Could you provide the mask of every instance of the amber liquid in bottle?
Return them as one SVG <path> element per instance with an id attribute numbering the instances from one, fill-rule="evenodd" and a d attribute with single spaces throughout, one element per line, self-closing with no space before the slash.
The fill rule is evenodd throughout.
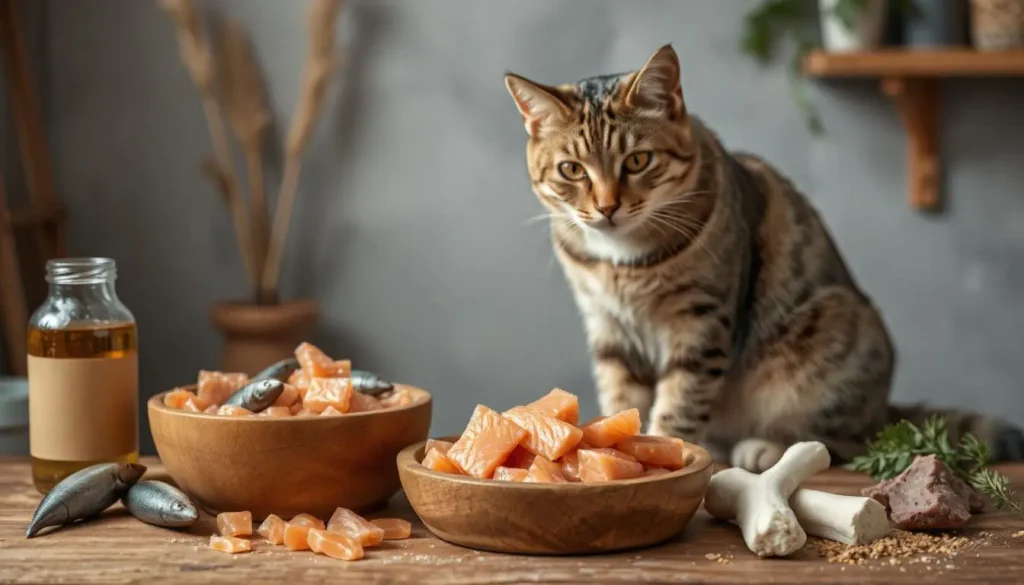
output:
<path id="1" fill-rule="evenodd" d="M 44 427 L 32 438 L 67 443 L 71 434 L 62 438 L 54 435 L 79 422 L 88 426 L 89 436 L 81 437 L 92 449 L 109 450 L 111 445 L 123 445 L 124 452 L 89 460 L 66 460 L 41 458 L 32 453 L 32 472 L 34 485 L 44 495 L 65 477 L 81 469 L 99 462 L 136 462 L 139 458 L 137 431 L 137 388 L 137 326 L 133 323 L 113 323 L 101 325 L 83 325 L 53 330 L 30 327 L 28 337 L 30 381 L 41 378 L 48 390 L 44 396 L 30 396 L 30 408 L 33 427 Z M 46 402 L 33 405 L 33 399 Z M 84 420 L 76 417 L 93 417 Z"/>

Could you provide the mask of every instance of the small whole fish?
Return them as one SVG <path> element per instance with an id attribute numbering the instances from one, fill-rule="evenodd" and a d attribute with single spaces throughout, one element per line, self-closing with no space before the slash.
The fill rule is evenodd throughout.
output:
<path id="1" fill-rule="evenodd" d="M 271 406 L 284 390 L 284 383 L 274 378 L 248 382 L 224 402 L 223 406 L 238 406 L 255 413 L 260 412 Z"/>
<path id="2" fill-rule="evenodd" d="M 188 527 L 195 523 L 198 518 L 198 511 L 185 493 L 175 487 L 163 482 L 152 480 L 146 480 L 138 483 L 131 487 L 122 499 L 125 506 L 134 517 L 141 521 L 152 525 L 171 528 L 177 528 Z"/>
<path id="3" fill-rule="evenodd" d="M 269 366 L 252 377 L 250 382 L 255 382 L 270 379 L 276 379 L 285 383 L 291 375 L 301 367 L 296 358 L 292 357 L 284 359 Z"/>
<path id="4" fill-rule="evenodd" d="M 144 465 L 132 463 L 104 463 L 88 467 L 68 476 L 56 485 L 42 500 L 36 510 L 26 530 L 26 537 L 31 538 L 47 527 L 65 525 L 81 519 L 98 515 L 122 497 L 142 476 L 147 469 Z"/>
<path id="5" fill-rule="evenodd" d="M 364 370 L 351 370 L 351 377 L 352 385 L 354 390 L 370 396 L 376 396 L 385 392 L 393 389 L 393 384 L 385 380 L 378 375 L 372 372 Z"/>

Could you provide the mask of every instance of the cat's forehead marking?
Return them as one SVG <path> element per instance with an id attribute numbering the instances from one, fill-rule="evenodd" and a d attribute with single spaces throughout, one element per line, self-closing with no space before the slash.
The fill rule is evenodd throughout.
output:
<path id="1" fill-rule="evenodd" d="M 598 107 L 615 94 L 619 87 L 621 81 L 627 74 L 621 73 L 615 74 L 598 76 L 587 78 L 577 82 L 577 86 L 580 99 L 591 103 L 594 107 Z"/>

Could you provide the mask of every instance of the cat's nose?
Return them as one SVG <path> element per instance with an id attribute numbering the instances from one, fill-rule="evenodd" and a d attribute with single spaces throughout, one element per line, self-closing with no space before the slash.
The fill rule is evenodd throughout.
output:
<path id="1" fill-rule="evenodd" d="M 603 215 L 610 220 L 614 214 L 621 206 L 621 202 L 617 201 L 615 203 L 609 206 L 596 206 L 596 209 Z"/>

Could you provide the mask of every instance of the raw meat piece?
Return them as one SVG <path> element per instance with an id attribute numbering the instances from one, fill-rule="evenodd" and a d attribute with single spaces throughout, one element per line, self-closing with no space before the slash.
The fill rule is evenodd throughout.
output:
<path id="1" fill-rule="evenodd" d="M 339 411 L 333 406 L 328 406 L 324 411 L 320 413 L 320 416 L 337 416 L 345 414 Z"/>
<path id="2" fill-rule="evenodd" d="M 218 410 L 219 410 L 219 406 L 215 405 L 212 405 L 203 410 L 203 413 L 208 414 L 217 414 Z"/>
<path id="3" fill-rule="evenodd" d="M 916 457 L 912 464 L 898 476 L 863 490 L 862 494 L 881 502 L 890 512 L 890 518 L 896 527 L 906 530 L 925 530 L 957 528 L 967 523 L 972 511 L 980 511 L 985 504 L 974 490 L 954 475 L 948 467 L 933 455 Z"/>
<path id="4" fill-rule="evenodd" d="M 528 435 L 526 439 L 522 441 L 521 446 L 533 453 L 553 461 L 575 448 L 583 436 L 583 431 L 573 425 L 551 416 L 547 416 L 544 412 L 526 407 L 517 407 L 506 412 L 502 415 L 527 431 Z"/>
<path id="5" fill-rule="evenodd" d="M 307 393 L 310 382 L 310 377 L 304 370 L 296 370 L 288 379 L 287 384 L 295 387 L 300 399 L 304 398 L 306 393 Z"/>
<path id="6" fill-rule="evenodd" d="M 383 518 L 370 520 L 371 523 L 384 531 L 384 540 L 397 540 L 409 538 L 411 534 L 411 524 L 406 520 L 395 518 Z"/>
<path id="7" fill-rule="evenodd" d="M 375 546 L 381 543 L 384 538 L 384 530 L 374 525 L 350 510 L 338 507 L 330 519 L 326 528 L 330 531 L 340 533 L 354 540 L 364 547 Z"/>
<path id="8" fill-rule="evenodd" d="M 528 432 L 496 412 L 482 405 L 478 405 L 461 437 L 448 452 L 447 457 L 466 474 L 479 478 L 490 478 L 495 468 L 499 466 L 519 443 L 526 438 Z"/>
<path id="9" fill-rule="evenodd" d="M 607 448 L 638 434 L 641 428 L 641 423 L 639 412 L 635 407 L 618 413 L 609 417 L 598 417 L 583 427 L 583 440 L 589 445 L 595 448 Z"/>
<path id="10" fill-rule="evenodd" d="M 351 398 L 350 405 L 348 413 L 366 412 L 380 410 L 384 408 L 380 401 L 373 397 L 359 392 L 353 392 Z"/>
<path id="11" fill-rule="evenodd" d="M 347 378 L 351 376 L 351 363 L 347 360 L 335 361 L 314 345 L 304 342 L 296 348 L 295 355 L 303 370 L 309 377 L 343 377 Z"/>
<path id="12" fill-rule="evenodd" d="M 580 481 L 579 476 L 579 468 L 578 451 L 571 451 L 563 456 L 560 460 L 563 475 L 568 480 L 574 482 Z"/>
<path id="13" fill-rule="evenodd" d="M 227 537 L 244 536 L 248 536 L 252 534 L 252 514 L 248 511 L 240 512 L 224 512 L 217 515 L 217 525 L 219 534 Z"/>
<path id="14" fill-rule="evenodd" d="M 180 409 L 184 409 L 188 400 L 198 398 L 195 394 L 187 390 L 181 389 L 175 389 L 165 395 L 163 399 L 164 405 L 171 408 Z M 203 403 L 197 401 L 197 405 Z M 207 405 L 202 407 L 205 409 Z"/>
<path id="15" fill-rule="evenodd" d="M 341 413 L 348 412 L 353 392 L 350 379 L 341 378 L 331 378 L 317 377 L 311 379 L 309 389 L 303 399 L 303 405 L 306 410 L 319 413 L 323 412 L 328 406 L 332 406 Z"/>
<path id="16" fill-rule="evenodd" d="M 290 520 L 289 523 L 309 526 L 320 529 L 325 529 L 326 527 L 325 523 L 321 520 L 309 514 L 303 513 L 297 515 Z"/>
<path id="17" fill-rule="evenodd" d="M 248 382 L 248 376 L 243 373 L 225 373 L 216 371 L 199 370 L 196 394 L 209 404 L 221 405 L 239 389 Z"/>
<path id="18" fill-rule="evenodd" d="M 645 467 L 644 476 L 654 476 L 663 475 L 671 473 L 671 471 L 667 469 L 658 467 Z"/>
<path id="19" fill-rule="evenodd" d="M 398 388 L 378 398 L 384 408 L 395 408 L 407 406 L 413 402 L 413 397 L 410 392 L 403 388 Z"/>
<path id="20" fill-rule="evenodd" d="M 270 514 L 257 529 L 257 533 L 262 536 L 270 543 L 276 545 L 280 545 L 284 543 L 283 536 L 285 527 L 287 523 L 274 514 Z"/>
<path id="21" fill-rule="evenodd" d="M 279 406 L 290 407 L 299 401 L 299 394 L 298 389 L 294 385 L 286 383 L 282 392 L 275 401 L 272 406 Z"/>
<path id="22" fill-rule="evenodd" d="M 286 524 L 283 534 L 283 543 L 289 550 L 296 551 L 309 549 L 308 538 L 309 532 L 316 528 L 312 526 L 301 524 L 294 524 L 290 522 Z"/>
<path id="23" fill-rule="evenodd" d="M 529 451 L 521 445 L 519 445 L 508 456 L 503 464 L 506 467 L 527 469 L 531 466 L 536 455 Z"/>
<path id="24" fill-rule="evenodd" d="M 602 448 L 598 449 L 582 449 L 577 452 L 579 460 L 579 476 L 581 481 L 586 483 L 603 482 L 637 478 L 643 476 L 644 472 L 643 466 L 630 456 L 612 449 Z"/>
<path id="25" fill-rule="evenodd" d="M 527 469 L 507 467 L 499 466 L 495 471 L 492 479 L 502 481 L 523 482 L 527 477 L 529 473 Z"/>
<path id="26" fill-rule="evenodd" d="M 231 537 L 227 537 L 211 535 L 209 547 L 211 550 L 233 554 L 251 551 L 251 544 L 249 540 Z"/>
<path id="27" fill-rule="evenodd" d="M 422 461 L 422 465 L 435 471 L 459 475 L 463 475 L 461 471 L 439 448 L 435 447 L 428 452 Z"/>
<path id="28" fill-rule="evenodd" d="M 616 449 L 633 457 L 638 461 L 646 465 L 661 467 L 668 469 L 681 469 L 684 465 L 684 443 L 682 439 L 669 437 L 653 436 L 633 436 L 617 444 Z"/>
<path id="29" fill-rule="evenodd" d="M 548 415 L 573 425 L 578 425 L 579 409 L 578 400 L 576 396 L 559 388 L 554 388 L 545 396 L 527 405 L 526 408 L 538 410 Z"/>
<path id="30" fill-rule="evenodd" d="M 290 411 L 293 416 L 298 415 L 298 413 L 304 410 L 301 401 L 298 401 L 290 407 Z"/>
<path id="31" fill-rule="evenodd" d="M 562 472 L 561 465 L 545 458 L 541 456 L 537 456 L 528 470 L 527 477 L 522 481 L 530 483 L 566 483 L 567 481 Z"/>
<path id="32" fill-rule="evenodd" d="M 310 530 L 307 536 L 307 545 L 313 552 L 325 555 L 332 558 L 351 561 L 363 558 L 364 554 L 363 547 L 357 542 L 339 533 L 314 528 Z"/>
<path id="33" fill-rule="evenodd" d="M 435 448 L 439 450 L 442 454 L 446 454 L 453 444 L 452 442 L 442 440 L 428 439 L 425 445 L 425 452 L 429 452 L 431 450 Z"/>
<path id="34" fill-rule="evenodd" d="M 223 416 L 243 417 L 248 416 L 253 416 L 252 412 L 239 406 L 227 405 L 218 407 L 216 414 Z"/>
<path id="35" fill-rule="evenodd" d="M 204 412 L 209 406 L 201 399 L 196 396 L 193 396 L 187 399 L 182 409 L 191 412 Z"/>
<path id="36" fill-rule="evenodd" d="M 308 416 L 319 416 L 321 413 L 317 413 L 304 409 L 306 408 L 300 408 L 293 416 L 299 417 Z"/>
<path id="37" fill-rule="evenodd" d="M 290 407 L 284 406 L 272 406 L 258 413 L 258 416 L 271 417 L 291 417 L 292 415 Z"/>

